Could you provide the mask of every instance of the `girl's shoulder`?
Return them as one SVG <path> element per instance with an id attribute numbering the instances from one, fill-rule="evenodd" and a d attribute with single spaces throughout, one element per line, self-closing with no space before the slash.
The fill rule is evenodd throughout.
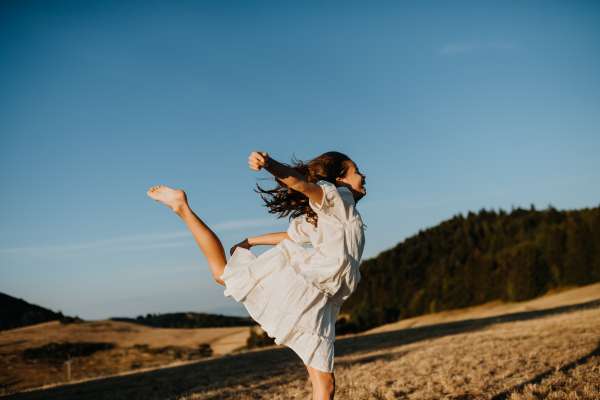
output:
<path id="1" fill-rule="evenodd" d="M 333 223 L 338 223 L 345 224 L 354 217 L 355 202 L 351 191 L 344 187 L 338 187 L 331 183 L 326 181 L 318 181 L 317 184 L 323 188 L 324 194 L 323 199 L 321 204 L 318 204 L 311 199 L 309 202 L 310 207 L 319 215 L 319 219 L 323 218 Z"/>
<path id="2" fill-rule="evenodd" d="M 336 200 L 341 200 L 344 204 L 355 206 L 355 201 L 351 191 L 345 187 L 339 187 L 327 181 L 321 180 L 316 183 L 323 188 L 324 194 L 324 203 L 326 199 L 333 204 Z"/>

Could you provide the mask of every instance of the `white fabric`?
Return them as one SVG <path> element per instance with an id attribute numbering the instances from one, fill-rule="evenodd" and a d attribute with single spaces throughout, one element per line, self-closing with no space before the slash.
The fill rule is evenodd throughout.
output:
<path id="1" fill-rule="evenodd" d="M 338 188 L 326 181 L 316 182 L 325 191 L 322 204 L 309 201 L 310 206 L 318 214 L 318 228 L 314 227 L 304 216 L 294 220 L 287 231 L 293 241 L 286 240 L 257 257 L 248 250 L 238 247 L 229 261 L 221 278 L 226 284 L 225 296 L 232 296 L 237 302 L 242 301 L 249 313 L 276 342 L 288 346 L 298 354 L 305 364 L 325 372 L 333 372 L 335 325 L 341 305 L 354 291 L 360 279 L 359 264 L 365 243 L 362 221 L 351 192 L 345 188 Z M 311 243 L 313 248 L 301 247 Z"/>

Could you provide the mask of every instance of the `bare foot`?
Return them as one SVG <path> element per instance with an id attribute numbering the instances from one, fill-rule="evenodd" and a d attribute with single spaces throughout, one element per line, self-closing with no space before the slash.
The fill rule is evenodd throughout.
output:
<path id="1" fill-rule="evenodd" d="M 185 192 L 182 190 L 175 190 L 165 186 L 157 186 L 150 189 L 146 194 L 155 200 L 163 203 L 169 207 L 178 214 L 183 208 L 187 206 L 187 200 Z"/>

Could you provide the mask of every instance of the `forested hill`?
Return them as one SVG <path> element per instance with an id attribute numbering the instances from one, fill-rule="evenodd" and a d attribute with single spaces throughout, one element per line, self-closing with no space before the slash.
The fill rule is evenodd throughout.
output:
<path id="1" fill-rule="evenodd" d="M 0 331 L 50 321 L 62 319 L 65 318 L 61 312 L 56 313 L 50 310 L 27 302 L 2 293 L 0 293 Z"/>
<path id="2" fill-rule="evenodd" d="M 465 217 L 460 215 L 407 239 L 395 247 L 361 263 L 360 270 L 362 278 L 355 293 L 344 304 L 341 312 L 351 314 L 350 321 L 340 320 L 336 326 L 337 334 L 363 331 L 383 324 L 423 314 L 472 306 L 499 299 L 506 301 L 524 301 L 541 295 L 554 288 L 569 285 L 584 285 L 600 281 L 600 208 L 565 211 L 558 211 L 551 207 L 543 211 L 536 211 L 533 207 L 529 210 L 516 209 L 509 213 L 482 210 L 478 214 L 470 213 Z"/>

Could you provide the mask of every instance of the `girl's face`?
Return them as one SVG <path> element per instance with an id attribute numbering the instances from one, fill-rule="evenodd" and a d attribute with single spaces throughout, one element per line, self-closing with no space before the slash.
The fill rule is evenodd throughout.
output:
<path id="1" fill-rule="evenodd" d="M 351 161 L 346 161 L 350 164 L 346 175 L 342 178 L 336 178 L 337 186 L 340 186 L 348 188 L 351 191 L 356 202 L 366 195 L 366 189 L 364 186 L 366 183 L 366 179 L 365 175 L 361 174 L 357 167 L 355 163 Z"/>

